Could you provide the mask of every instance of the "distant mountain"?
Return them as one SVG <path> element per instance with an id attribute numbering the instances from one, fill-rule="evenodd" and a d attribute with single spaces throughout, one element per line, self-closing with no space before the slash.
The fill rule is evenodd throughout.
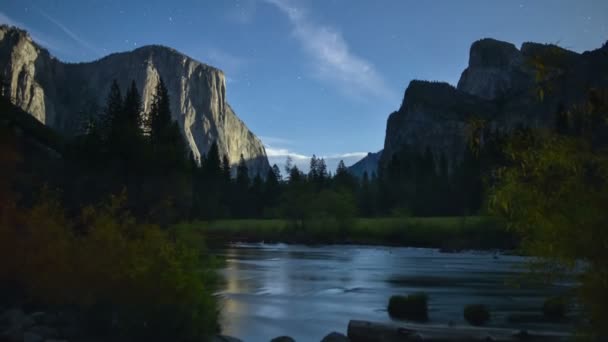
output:
<path id="1" fill-rule="evenodd" d="M 361 179 L 366 171 L 368 175 L 371 178 L 373 174 L 377 174 L 378 165 L 383 152 L 382 150 L 375 153 L 369 153 L 363 158 L 348 168 L 348 170 L 355 176 Z"/>
<path id="2" fill-rule="evenodd" d="M 492 39 L 482 39 L 471 45 L 469 65 L 462 75 L 456 88 L 446 83 L 413 80 L 407 88 L 400 109 L 389 116 L 387 123 L 384 151 L 379 164 L 386 165 L 393 155 L 406 145 L 420 152 L 429 149 L 437 160 L 443 153 L 451 168 L 461 158 L 466 147 L 467 135 L 473 122 L 482 123 L 487 130 L 507 132 L 518 126 L 533 127 L 550 127 L 554 124 L 555 116 L 559 109 L 579 103 L 586 98 L 588 88 L 608 88 L 608 43 L 599 49 L 581 54 L 552 45 L 524 43 L 519 50 L 512 44 Z"/>
<path id="3" fill-rule="evenodd" d="M 171 48 L 160 46 L 145 46 L 129 52 L 111 54 L 94 62 L 70 64 L 62 62 L 51 56 L 48 51 L 36 44 L 25 31 L 2 24 L 0 28 L 0 74 L 5 81 L 11 102 L 36 118 L 42 123 L 66 135 L 76 134 L 87 116 L 99 112 L 99 108 L 104 105 L 111 83 L 115 78 L 124 92 L 133 79 L 142 95 L 144 110 L 150 109 L 156 85 L 162 77 L 168 90 L 173 118 L 177 121 L 187 145 L 196 159 L 207 152 L 214 140 L 218 143 L 220 154 L 226 155 L 235 166 L 242 153 L 252 174 L 266 174 L 269 166 L 265 150 L 261 142 L 236 115 L 226 100 L 226 87 L 225 76 L 221 70 L 201 63 Z"/>

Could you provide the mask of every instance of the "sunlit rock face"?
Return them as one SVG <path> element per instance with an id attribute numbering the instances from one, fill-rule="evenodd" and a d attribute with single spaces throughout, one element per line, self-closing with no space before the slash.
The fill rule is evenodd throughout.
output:
<path id="1" fill-rule="evenodd" d="M 140 92 L 145 112 L 150 108 L 158 82 L 162 78 L 168 90 L 173 118 L 178 122 L 187 145 L 196 159 L 207 152 L 213 142 L 217 141 L 220 153 L 227 156 L 233 165 L 238 163 L 241 153 L 247 162 L 251 175 L 267 173 L 269 166 L 263 144 L 236 115 L 227 102 L 225 77 L 222 71 L 194 60 L 170 48 L 161 46 L 147 46 L 128 52 L 112 54 L 94 62 L 70 64 L 59 61 L 34 42 L 25 31 L 0 25 L 0 72 L 8 86 L 12 102 L 45 124 L 67 135 L 76 134 L 86 118 L 99 112 L 105 102 L 111 83 L 115 79 L 124 92 L 134 79 Z"/>
<path id="2" fill-rule="evenodd" d="M 490 132 L 497 131 L 507 132 L 517 127 L 552 127 L 558 108 L 567 108 L 586 99 L 586 89 L 608 87 L 608 47 L 580 54 L 552 45 L 524 43 L 519 50 L 512 44 L 491 39 L 483 39 L 471 45 L 469 65 L 462 74 L 457 87 L 438 82 L 412 81 L 406 90 L 401 108 L 388 117 L 384 149 L 380 165 L 385 166 L 395 153 L 405 145 L 422 152 L 429 147 L 436 159 L 443 153 L 451 167 L 462 157 L 473 123 L 481 122 Z"/>

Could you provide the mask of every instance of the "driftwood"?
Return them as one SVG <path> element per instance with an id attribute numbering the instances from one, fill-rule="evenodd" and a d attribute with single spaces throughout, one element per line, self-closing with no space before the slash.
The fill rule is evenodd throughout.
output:
<path id="1" fill-rule="evenodd" d="M 348 336 L 351 342 L 394 342 L 417 341 L 443 341 L 447 342 L 462 341 L 567 341 L 571 336 L 570 334 L 562 333 L 530 331 L 521 331 L 510 329 L 439 325 L 407 324 L 394 325 L 364 321 L 350 320 L 348 327 Z"/>

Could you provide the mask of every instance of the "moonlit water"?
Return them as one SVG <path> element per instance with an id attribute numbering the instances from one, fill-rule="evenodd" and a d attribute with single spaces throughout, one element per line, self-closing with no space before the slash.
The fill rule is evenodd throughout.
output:
<path id="1" fill-rule="evenodd" d="M 546 296 L 565 290 L 557 286 L 549 288 L 517 288 L 515 284 L 524 266 L 525 258 L 486 252 L 441 253 L 435 249 L 358 246 L 325 246 L 317 247 L 277 244 L 235 244 L 219 253 L 226 258 L 226 266 L 221 272 L 226 281 L 221 292 L 223 333 L 249 341 L 267 341 L 279 335 L 293 336 L 297 341 L 319 341 L 331 331 L 346 333 L 348 321 L 354 319 L 394 323 L 387 314 L 386 308 L 390 295 L 425 291 L 429 296 L 429 324 L 466 324 L 461 315 L 465 304 L 483 303 L 490 308 L 492 316 L 490 326 L 554 330 L 562 330 L 566 327 L 546 324 L 525 325 L 507 323 L 506 316 L 512 313 L 538 313 Z"/>

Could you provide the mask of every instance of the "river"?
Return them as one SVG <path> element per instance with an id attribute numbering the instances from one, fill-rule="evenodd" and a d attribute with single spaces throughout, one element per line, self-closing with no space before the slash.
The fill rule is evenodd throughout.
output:
<path id="1" fill-rule="evenodd" d="M 223 333 L 240 338 L 247 342 L 268 341 L 275 336 L 288 335 L 299 341 L 319 341 L 330 331 L 346 332 L 348 321 L 354 319 L 393 323 L 386 310 L 388 300 L 391 295 L 425 291 L 429 296 L 429 324 L 466 324 L 462 316 L 463 308 L 466 304 L 483 303 L 489 307 L 492 315 L 490 326 L 552 330 L 562 330 L 567 327 L 538 323 L 531 325 L 507 323 L 506 316 L 516 313 L 539 313 L 545 296 L 562 292 L 568 284 L 545 287 L 515 287 L 525 266 L 526 258 L 489 252 L 442 253 L 435 249 L 340 245 L 324 246 L 313 246 L 274 244 L 234 244 L 218 253 L 227 260 L 221 272 L 225 282 L 219 294 L 221 298 Z"/>

